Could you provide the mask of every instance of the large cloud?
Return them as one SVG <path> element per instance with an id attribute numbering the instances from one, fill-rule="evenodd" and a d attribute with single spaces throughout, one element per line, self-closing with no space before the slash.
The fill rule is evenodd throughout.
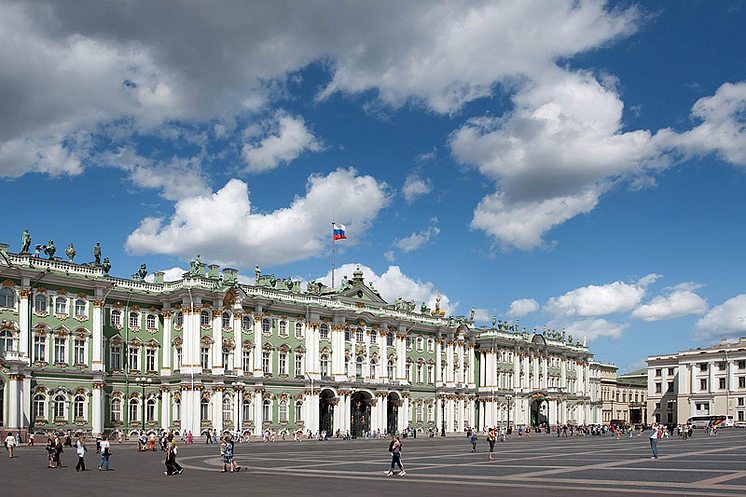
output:
<path id="1" fill-rule="evenodd" d="M 272 119 L 266 122 L 266 135 L 260 137 L 260 140 L 245 144 L 242 149 L 242 155 L 247 164 L 246 170 L 250 172 L 263 172 L 288 163 L 295 159 L 306 150 L 317 151 L 321 149 L 321 143 L 306 127 L 303 119 L 299 116 L 292 117 L 279 110 Z"/>
<path id="2" fill-rule="evenodd" d="M 533 299 L 519 299 L 511 302 L 509 310 L 504 314 L 508 317 L 520 318 L 525 316 L 538 310 L 540 307 L 537 301 Z"/>
<path id="3" fill-rule="evenodd" d="M 222 4 L 220 8 L 201 1 L 169 2 L 3 2 L 0 6 L 0 112 L 5 117 L 0 125 L 0 176 L 19 176 L 28 171 L 75 174 L 83 168 L 86 149 L 71 145 L 71 138 L 81 132 L 98 133 L 102 124 L 131 120 L 134 129 L 153 129 L 172 121 L 204 122 L 225 119 L 263 107 L 275 94 L 282 94 L 287 76 L 317 61 L 330 71 L 330 81 L 318 95 L 323 99 L 336 92 L 362 93 L 394 108 L 413 101 L 439 113 L 452 113 L 474 99 L 494 94 L 497 83 L 519 77 L 537 78 L 558 60 L 594 48 L 633 31 L 639 17 L 636 8 L 609 9 L 603 1 L 535 0 L 522 2 L 362 2 L 342 5 L 319 1 Z M 286 156 L 269 152 L 256 164 L 270 164 Z"/>
<path id="4" fill-rule="evenodd" d="M 437 290 L 431 282 L 423 282 L 414 279 L 404 274 L 399 266 L 390 265 L 385 272 L 379 275 L 370 268 L 364 265 L 352 264 L 345 264 L 336 269 L 335 276 L 335 282 L 337 286 L 344 276 L 352 279 L 352 274 L 359 266 L 363 273 L 366 283 L 373 283 L 374 287 L 388 303 L 393 303 L 399 296 L 406 300 L 414 300 L 416 304 L 416 310 L 419 311 L 421 302 L 425 302 L 432 310 L 435 306 L 437 295 Z M 446 294 L 441 294 L 440 307 L 445 310 L 447 315 L 452 315 L 459 303 L 452 303 Z M 324 276 L 315 280 L 331 286 L 331 271 Z"/>
<path id="5" fill-rule="evenodd" d="M 696 323 L 694 330 L 694 338 L 704 340 L 718 338 L 726 338 L 742 336 L 746 333 L 746 294 L 742 294 L 728 300 L 722 304 L 715 306 L 704 316 Z"/>
<path id="6" fill-rule="evenodd" d="M 586 340 L 591 343 L 600 337 L 607 337 L 615 339 L 621 338 L 623 331 L 630 325 L 625 323 L 616 323 L 603 319 L 586 319 L 575 321 L 568 325 L 565 329 L 568 335 L 572 335 L 574 340 Z"/>
<path id="7" fill-rule="evenodd" d="M 672 319 L 695 314 L 704 314 L 708 309 L 708 305 L 706 300 L 692 291 L 690 284 L 682 284 L 670 289 L 663 295 L 657 296 L 647 303 L 638 307 L 631 313 L 631 318 L 647 321 L 655 321 L 667 319 Z"/>
<path id="8" fill-rule="evenodd" d="M 619 281 L 603 285 L 590 285 L 572 290 L 558 297 L 553 297 L 549 299 L 545 307 L 547 311 L 558 316 L 569 317 L 567 318 L 597 316 L 628 311 L 638 306 L 646 292 L 646 286 L 656 279 L 659 275 L 649 275 L 641 279 L 637 283 L 631 284 Z"/>
<path id="9" fill-rule="evenodd" d="M 370 176 L 361 176 L 353 168 L 336 170 L 325 176 L 312 175 L 308 180 L 305 197 L 296 197 L 290 206 L 265 214 L 259 213 L 250 203 L 247 183 L 234 178 L 214 194 L 183 198 L 176 203 L 174 215 L 166 222 L 163 218 L 146 218 L 127 239 L 126 248 L 131 254 L 172 254 L 186 260 L 198 253 L 220 264 L 246 268 L 258 264 L 280 264 L 319 255 L 327 246 L 330 219 L 334 218 L 347 225 L 348 232 L 355 234 L 350 240 L 359 239 L 372 221 L 389 202 L 388 187 Z"/>

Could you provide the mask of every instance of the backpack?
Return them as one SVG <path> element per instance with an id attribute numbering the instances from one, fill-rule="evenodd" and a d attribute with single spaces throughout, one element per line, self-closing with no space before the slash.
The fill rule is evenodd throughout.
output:
<path id="1" fill-rule="evenodd" d="M 391 452 L 393 452 L 393 449 L 395 441 L 392 438 L 392 442 L 391 440 L 388 451 Z"/>

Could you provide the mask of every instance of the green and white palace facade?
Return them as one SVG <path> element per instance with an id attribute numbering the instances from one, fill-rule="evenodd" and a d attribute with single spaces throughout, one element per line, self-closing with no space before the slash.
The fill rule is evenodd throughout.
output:
<path id="1" fill-rule="evenodd" d="M 254 284 L 239 283 L 237 270 L 194 261 L 180 280 L 163 282 L 164 273 L 155 273 L 153 282 L 145 281 L 143 271 L 129 279 L 108 276 L 108 267 L 9 252 L 8 245 L 0 244 L 0 431 L 43 432 L 53 429 L 113 434 L 165 429 L 200 436 L 207 431 L 260 434 L 265 429 L 362 433 L 368 431 L 390 432 L 412 429 L 458 432 L 470 426 L 601 423 L 600 376 L 585 344 L 553 331 L 527 333 L 515 323 L 474 328 L 473 317 L 446 317 L 437 304 L 434 310 L 400 299 L 389 305 L 358 271 L 336 291 L 312 281 L 303 292 L 299 282 L 262 275 L 257 267 Z"/>

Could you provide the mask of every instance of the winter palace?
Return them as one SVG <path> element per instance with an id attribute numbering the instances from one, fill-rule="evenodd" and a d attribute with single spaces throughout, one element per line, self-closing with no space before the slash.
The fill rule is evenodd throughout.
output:
<path id="1" fill-rule="evenodd" d="M 492 327 L 474 327 L 473 316 L 450 317 L 436 304 L 434 310 L 399 298 L 389 305 L 358 270 L 335 290 L 311 280 L 302 291 L 300 282 L 255 272 L 254 284 L 238 283 L 238 270 L 203 264 L 198 257 L 178 281 L 164 281 L 164 273 L 154 273 L 152 283 L 144 266 L 129 279 L 110 276 L 108 258 L 101 262 L 99 246 L 94 249 L 95 262 L 75 263 L 72 243 L 62 259 L 51 242 L 31 253 L 26 238 L 19 253 L 10 252 L 8 245 L 0 244 L 0 431 L 41 432 L 53 429 L 113 434 L 165 429 L 199 436 L 209 431 L 259 434 L 266 428 L 322 432 L 350 431 L 353 437 L 374 429 L 389 433 L 407 428 L 451 432 L 462 431 L 466 426 L 586 424 L 601 422 L 600 374 L 585 343 L 551 330 L 527 332 L 516 323 L 493 321 Z"/>

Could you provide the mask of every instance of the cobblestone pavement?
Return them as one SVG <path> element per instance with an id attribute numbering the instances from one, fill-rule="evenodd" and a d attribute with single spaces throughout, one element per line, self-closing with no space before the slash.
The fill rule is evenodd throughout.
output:
<path id="1" fill-rule="evenodd" d="M 476 455 L 466 437 L 405 439 L 402 459 L 407 471 L 406 477 L 388 477 L 383 474 L 389 467 L 388 440 L 316 441 L 238 444 L 235 458 L 242 467 L 241 473 L 221 474 L 219 451 L 212 445 L 179 446 L 179 462 L 186 469 L 182 475 L 165 477 L 162 452 L 138 453 L 132 444 L 114 445 L 110 473 L 97 471 L 97 456 L 90 451 L 86 457 L 87 473 L 76 473 L 74 469 L 77 458 L 71 447 L 63 455 L 63 468 L 47 470 L 44 447 L 20 447 L 15 458 L 0 457 L 0 477 L 4 495 L 199 495 L 220 493 L 264 495 L 375 495 L 397 492 L 413 495 L 488 494 L 529 493 L 533 496 L 550 495 L 746 495 L 746 430 L 723 429 L 717 437 L 707 437 L 699 430 L 691 440 L 665 439 L 659 442 L 660 459 L 651 461 L 649 443 L 645 435 L 621 440 L 611 437 L 575 437 L 558 439 L 555 435 L 535 434 L 528 438 L 515 437 L 505 443 L 497 443 L 493 461 L 487 461 L 487 443 L 481 436 Z"/>

